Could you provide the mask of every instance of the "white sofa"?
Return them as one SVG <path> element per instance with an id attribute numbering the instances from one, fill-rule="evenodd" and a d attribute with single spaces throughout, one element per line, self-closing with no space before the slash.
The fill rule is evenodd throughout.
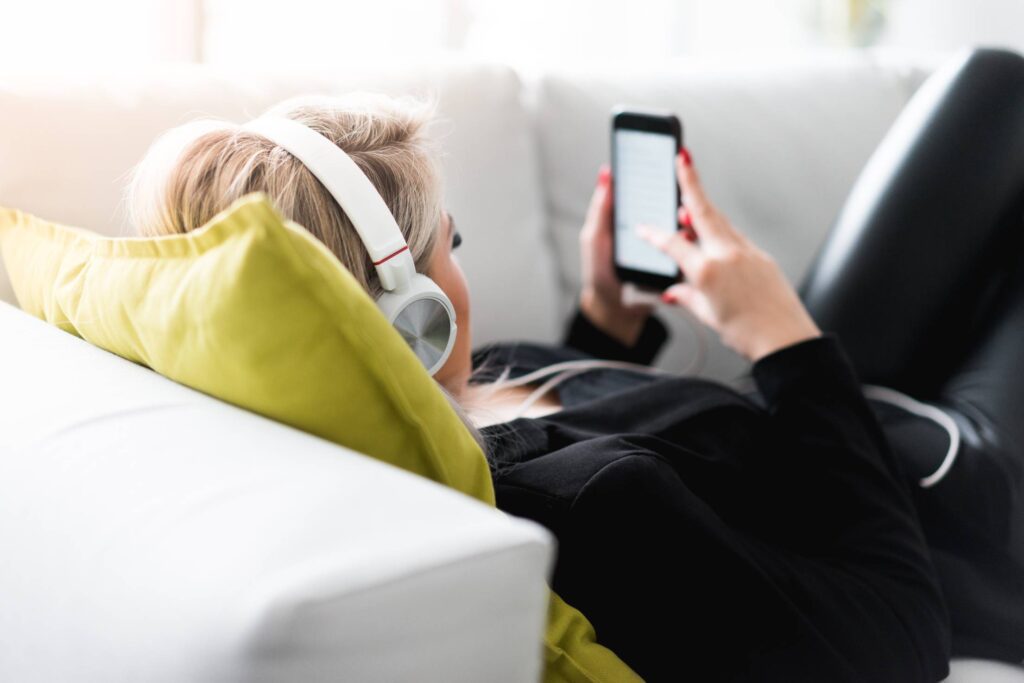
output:
<path id="1" fill-rule="evenodd" d="M 0 680 L 347 680 L 528 681 L 539 677 L 546 580 L 555 547 L 547 530 L 490 509 L 449 490 L 194 393 L 0 304 L 0 542 L 5 558 L 0 564 Z M 0 203 L 111 235 L 130 234 L 119 199 L 125 175 L 158 132 L 195 115 L 213 115 L 242 120 L 288 95 L 364 88 L 439 96 L 449 204 L 466 242 L 458 254 L 471 283 L 474 345 L 497 339 L 557 341 L 578 287 L 577 233 L 599 164 L 607 158 L 609 108 L 620 101 L 676 109 L 708 190 L 735 222 L 777 258 L 794 282 L 802 275 L 861 167 L 935 59 L 895 59 L 861 51 L 788 64 L 633 64 L 592 72 L 552 72 L 525 80 L 505 66 L 451 62 L 375 71 L 242 73 L 183 67 L 114 74 L 9 74 L 0 78 Z M 698 340 L 684 317 L 665 311 L 674 336 L 658 363 L 673 370 L 688 367 Z M 951 681 L 1024 681 L 1020 669 L 986 662 L 956 661 Z M 747 365 L 709 337 L 710 352 L 696 373 L 731 382 Z M 12 298 L 0 268 L 0 298 Z"/>

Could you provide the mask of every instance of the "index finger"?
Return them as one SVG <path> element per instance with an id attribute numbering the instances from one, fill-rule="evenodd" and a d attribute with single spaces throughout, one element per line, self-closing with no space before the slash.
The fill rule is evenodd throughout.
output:
<path id="1" fill-rule="evenodd" d="M 729 226 L 727 220 L 719 220 L 715 208 L 708 198 L 687 150 L 683 147 L 675 158 L 676 170 L 684 205 L 690 216 L 698 235 L 721 242 L 731 242 L 738 239 Z"/>
<path id="2" fill-rule="evenodd" d="M 675 158 L 676 173 L 684 204 L 693 218 L 698 219 L 703 215 L 705 217 L 711 212 L 712 206 L 705 193 L 696 170 L 693 166 L 687 151 L 682 148 Z"/>
<path id="3" fill-rule="evenodd" d="M 611 204 L 608 200 L 611 196 L 609 184 L 611 184 L 611 172 L 607 164 L 602 164 L 600 170 L 597 175 L 597 183 L 594 188 L 594 194 L 590 196 L 590 204 L 587 208 L 587 221 L 597 220 L 602 211 L 606 211 Z"/>
<path id="4" fill-rule="evenodd" d="M 641 224 L 634 227 L 635 232 L 638 236 L 675 260 L 684 274 L 689 271 L 700 267 L 700 262 L 704 259 L 701 250 L 697 246 L 684 239 L 681 231 L 667 233 L 647 225 Z"/>

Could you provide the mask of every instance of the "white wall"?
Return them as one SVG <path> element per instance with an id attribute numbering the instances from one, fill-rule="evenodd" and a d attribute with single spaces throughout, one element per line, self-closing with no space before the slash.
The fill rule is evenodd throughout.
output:
<path id="1" fill-rule="evenodd" d="M 1008 47 L 1020 51 L 1024 51 L 1024 0 L 890 0 L 888 27 L 882 39 L 883 44 L 904 48 L 921 49 L 953 49 L 968 44 Z"/>

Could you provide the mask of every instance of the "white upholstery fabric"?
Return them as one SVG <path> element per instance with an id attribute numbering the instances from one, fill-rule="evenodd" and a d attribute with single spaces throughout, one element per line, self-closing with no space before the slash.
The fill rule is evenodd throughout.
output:
<path id="1" fill-rule="evenodd" d="M 495 340 L 557 340 L 577 289 L 579 257 L 576 238 L 599 164 L 608 158 L 608 109 L 618 102 L 670 107 L 682 115 L 687 143 L 697 157 L 709 191 L 739 226 L 775 256 L 793 280 L 802 274 L 863 163 L 925 72 L 906 59 L 881 60 L 865 52 L 823 61 L 725 67 L 706 65 L 651 66 L 631 63 L 615 73 L 550 72 L 524 90 L 515 72 L 501 66 L 445 64 L 353 74 L 243 73 L 180 66 L 137 75 L 98 74 L 84 80 L 56 74 L 0 77 L 0 181 L 0 203 L 110 234 L 128 234 L 119 200 L 127 172 L 159 132 L 201 114 L 244 120 L 285 97 L 306 92 L 342 92 L 357 88 L 399 93 L 437 94 L 442 121 L 438 131 L 445 152 L 447 202 L 466 241 L 458 254 L 471 284 L 473 345 Z M 664 367 L 683 370 L 694 346 L 693 330 L 675 310 L 666 312 L 674 338 L 659 362 Z M 747 365 L 707 335 L 713 349 L 701 374 L 726 381 Z M 13 300 L 0 265 L 0 299 Z"/>
<path id="2" fill-rule="evenodd" d="M 0 303 L 0 588 L 0 681 L 154 682 L 347 680 L 352 681 L 535 681 L 539 676 L 553 538 L 539 524 L 514 518 L 448 488 L 230 406 L 166 380 Z"/>
<path id="3" fill-rule="evenodd" d="M 949 676 L 945 679 L 943 683 L 1024 683 L 1024 667 L 986 660 L 966 659 L 954 659 L 951 663 Z"/>
<path id="4" fill-rule="evenodd" d="M 0 204 L 107 234 L 130 234 L 119 200 L 128 172 L 160 132 L 198 116 L 218 116 L 239 122 L 254 117 L 279 100 L 302 93 L 341 93 L 356 89 L 437 97 L 440 119 L 436 132 L 443 148 L 448 206 L 466 241 L 458 252 L 470 283 L 473 300 L 472 328 L 475 343 L 511 338 L 552 339 L 557 332 L 554 261 L 542 235 L 544 224 L 534 140 L 521 100 L 519 77 L 505 66 L 442 64 L 376 72 L 362 67 L 357 73 L 244 73 L 188 67 L 171 67 L 134 74 L 96 74 L 84 79 L 56 73 L 0 76 L 0 198 Z M 511 315 L 507 307 L 509 283 L 530 308 Z M 0 263 L 0 300 L 13 300 Z"/>

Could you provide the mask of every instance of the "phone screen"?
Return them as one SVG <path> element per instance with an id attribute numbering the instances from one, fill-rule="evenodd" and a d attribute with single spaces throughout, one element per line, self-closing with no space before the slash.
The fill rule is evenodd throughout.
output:
<path id="1" fill-rule="evenodd" d="M 614 134 L 615 175 L 613 180 L 615 212 L 615 256 L 617 264 L 622 267 L 672 277 L 677 273 L 677 263 L 635 234 L 635 226 L 642 223 L 671 233 L 678 229 L 677 182 L 675 176 L 676 141 L 672 135 L 624 128 L 617 128 Z"/>

